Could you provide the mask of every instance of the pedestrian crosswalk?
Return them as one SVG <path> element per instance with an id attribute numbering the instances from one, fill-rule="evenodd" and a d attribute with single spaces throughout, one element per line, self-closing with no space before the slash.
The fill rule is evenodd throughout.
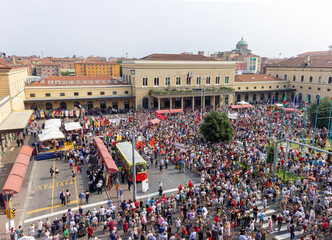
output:
<path id="1" fill-rule="evenodd" d="M 283 223 L 281 228 L 280 231 L 277 230 L 277 226 L 274 226 L 274 227 L 276 231 L 272 231 L 271 233 L 268 234 L 273 234 L 274 238 L 278 239 L 276 240 L 290 239 L 290 234 L 285 223 Z M 268 218 L 271 218 L 274 213 L 276 213 L 277 212 L 273 209 L 270 209 L 268 205 L 265 212 L 264 222 L 262 226 L 264 228 L 267 230 L 268 230 Z M 263 210 L 263 204 L 261 199 L 261 195 L 258 195 L 256 202 L 256 205 L 259 211 Z M 299 239 L 301 234 L 304 232 L 302 231 L 295 231 L 295 239 Z M 257 225 L 260 223 L 256 222 L 256 226 Z M 252 213 L 252 208 L 251 211 Z"/>

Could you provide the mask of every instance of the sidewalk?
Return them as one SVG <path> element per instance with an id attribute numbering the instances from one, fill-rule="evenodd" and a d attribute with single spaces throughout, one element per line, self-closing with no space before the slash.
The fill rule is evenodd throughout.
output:
<path id="1" fill-rule="evenodd" d="M 26 198 L 28 188 L 29 178 L 31 171 L 33 163 L 32 159 L 31 159 L 24 179 L 19 193 L 11 197 L 12 208 L 16 208 L 14 220 L 15 225 L 16 229 L 20 223 L 20 222 L 24 205 Z M 0 171 L 0 189 L 2 189 L 12 168 L 15 161 L 20 151 L 21 147 L 17 147 L 16 141 L 12 141 L 10 145 L 4 155 L 1 161 L 3 167 Z M 5 235 L 6 225 L 10 220 L 6 217 L 5 210 L 2 206 L 0 209 L 0 239 L 6 239 Z M 24 141 L 24 145 L 29 145 L 31 135 L 26 137 Z"/>

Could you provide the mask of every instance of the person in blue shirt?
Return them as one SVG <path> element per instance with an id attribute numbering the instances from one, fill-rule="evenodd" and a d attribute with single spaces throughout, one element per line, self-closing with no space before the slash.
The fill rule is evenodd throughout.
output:
<path id="1" fill-rule="evenodd" d="M 263 224 L 264 223 L 265 213 L 262 211 L 264 210 L 262 210 L 259 215 L 260 223 L 261 228 Z"/>

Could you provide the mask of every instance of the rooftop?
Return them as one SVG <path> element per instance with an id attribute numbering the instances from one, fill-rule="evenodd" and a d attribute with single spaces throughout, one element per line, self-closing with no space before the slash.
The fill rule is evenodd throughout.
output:
<path id="1" fill-rule="evenodd" d="M 36 64 L 36 66 L 60 66 L 59 63 L 55 63 L 49 62 L 48 63 L 44 63 Z"/>
<path id="2" fill-rule="evenodd" d="M 257 82 L 274 81 L 284 81 L 284 80 L 277 78 L 273 76 L 271 76 L 267 74 L 243 74 L 241 75 L 235 75 L 235 82 Z"/>
<path id="3" fill-rule="evenodd" d="M 310 55 L 306 56 L 301 56 L 293 58 L 291 58 L 266 66 L 269 67 L 275 67 L 273 68 L 279 67 L 283 67 L 304 68 L 332 68 L 332 55 L 311 56 Z"/>
<path id="4" fill-rule="evenodd" d="M 139 60 L 150 60 L 169 61 L 216 61 L 216 60 L 210 57 L 207 57 L 203 55 L 198 55 L 182 53 L 180 54 L 152 54 L 142 58 Z"/>
<path id="5" fill-rule="evenodd" d="M 29 85 L 30 86 L 79 86 L 92 85 L 90 86 L 99 85 L 129 85 L 121 81 L 110 77 L 94 76 L 96 77 L 82 76 L 51 76 L 41 80 L 40 80 Z"/>
<path id="6" fill-rule="evenodd" d="M 109 64 L 107 65 L 117 64 L 114 62 L 110 62 L 102 61 L 96 62 L 98 61 L 83 61 L 81 62 L 77 62 L 74 64 Z"/>

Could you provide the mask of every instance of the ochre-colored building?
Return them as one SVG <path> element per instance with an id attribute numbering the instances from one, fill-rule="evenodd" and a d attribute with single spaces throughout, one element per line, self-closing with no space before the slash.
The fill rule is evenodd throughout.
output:
<path id="1" fill-rule="evenodd" d="M 76 76 L 98 76 L 111 77 L 115 78 L 120 77 L 120 65 L 116 63 L 104 62 L 81 62 L 75 63 L 75 66 Z"/>
<path id="2" fill-rule="evenodd" d="M 25 108 L 28 109 L 42 110 L 53 109 L 70 109 L 70 110 L 81 107 L 88 111 L 98 109 L 104 112 L 108 111 L 112 108 L 118 110 L 127 110 L 134 107 L 134 97 L 132 94 L 132 90 L 131 85 L 110 77 L 67 76 L 59 76 L 57 77 L 49 77 L 37 82 L 31 84 L 25 87 Z"/>
<path id="3" fill-rule="evenodd" d="M 277 63 L 266 66 L 266 73 L 272 76 L 283 79 L 289 82 L 292 89 L 296 89 L 298 96 L 298 101 L 306 101 L 307 95 L 310 101 L 314 100 L 319 94 L 321 98 L 322 97 L 327 96 L 331 97 L 332 93 L 332 55 L 310 56 L 311 55 L 305 56 L 301 55 L 301 56 L 281 61 Z"/>
<path id="4" fill-rule="evenodd" d="M 133 94 L 136 100 L 135 108 L 139 109 L 144 108 L 166 109 L 173 108 L 196 108 L 202 106 L 218 106 L 233 103 L 234 95 L 233 85 L 234 85 L 235 62 L 217 61 L 212 58 L 201 55 L 187 54 L 153 54 L 139 60 L 123 61 L 123 81 L 133 86 Z"/>

